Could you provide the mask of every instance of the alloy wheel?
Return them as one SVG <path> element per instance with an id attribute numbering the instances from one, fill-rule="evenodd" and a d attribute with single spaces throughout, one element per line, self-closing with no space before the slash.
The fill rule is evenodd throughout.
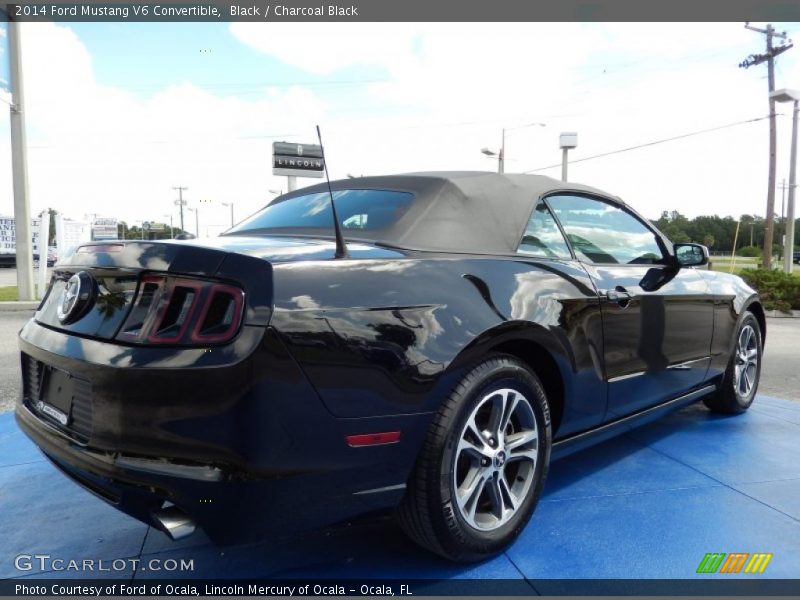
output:
<path id="1" fill-rule="evenodd" d="M 471 527 L 483 531 L 493 531 L 507 523 L 519 510 L 534 482 L 538 457 L 539 431 L 531 402 L 516 389 L 504 388 L 488 392 L 475 406 L 461 432 L 456 450 L 453 473 L 456 505 L 462 517 Z"/>
<path id="2" fill-rule="evenodd" d="M 743 327 L 739 335 L 737 342 L 735 361 L 735 373 L 734 382 L 736 391 L 742 398 L 747 398 L 755 386 L 758 373 L 758 338 L 752 326 L 748 324 Z"/>

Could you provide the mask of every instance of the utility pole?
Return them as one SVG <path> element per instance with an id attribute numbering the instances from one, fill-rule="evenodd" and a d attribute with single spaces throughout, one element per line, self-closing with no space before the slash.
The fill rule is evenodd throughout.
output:
<path id="1" fill-rule="evenodd" d="M 182 192 L 188 190 L 188 187 L 177 186 L 172 189 L 179 191 L 179 199 L 174 203 L 179 206 L 180 210 L 180 226 L 182 233 L 184 230 L 184 215 L 183 210 L 185 203 L 182 197 Z"/>
<path id="2" fill-rule="evenodd" d="M 26 132 L 24 116 L 24 99 L 20 48 L 19 23 L 12 20 L 8 25 L 12 103 L 10 109 L 10 128 L 15 226 L 15 242 L 18 300 L 35 300 L 34 287 L 32 233 L 28 187 L 26 145 Z M 40 241 L 40 260 L 43 242 L 46 251 L 46 239 Z"/>
<path id="3" fill-rule="evenodd" d="M 770 270 L 772 263 L 772 251 L 774 231 L 774 215 L 776 176 L 776 128 L 775 101 L 770 95 L 769 102 L 770 130 L 769 135 L 769 164 L 767 206 L 765 226 L 765 236 L 762 257 L 762 267 Z M 765 29 L 754 27 L 748 23 L 744 26 L 750 30 L 763 34 L 766 38 L 766 52 L 762 54 L 755 54 L 751 55 L 739 64 L 739 68 L 746 68 L 767 62 L 768 72 L 768 89 L 769 95 L 774 91 L 774 58 L 793 47 L 791 42 L 774 47 L 772 42 L 775 37 L 785 40 L 787 36 L 786 32 L 777 33 L 770 23 Z"/>

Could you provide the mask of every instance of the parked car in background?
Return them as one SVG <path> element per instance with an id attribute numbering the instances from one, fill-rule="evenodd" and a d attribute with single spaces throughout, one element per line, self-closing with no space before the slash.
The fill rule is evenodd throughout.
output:
<path id="1" fill-rule="evenodd" d="M 17 262 L 16 259 L 16 253 L 12 252 L 10 253 L 0 253 L 0 267 L 4 267 L 11 268 L 16 267 Z M 49 247 L 47 257 L 47 266 L 52 267 L 56 263 L 58 258 L 56 247 Z M 34 268 L 38 268 L 38 265 L 40 257 L 38 253 L 33 254 L 33 260 Z"/>
<path id="2" fill-rule="evenodd" d="M 793 262 L 796 264 L 800 264 L 800 251 L 795 251 L 793 254 Z"/>
<path id="3" fill-rule="evenodd" d="M 731 414 L 748 410 L 757 391 L 766 327 L 760 297 L 737 276 L 699 269 L 709 261 L 705 246 L 672 243 L 621 199 L 593 188 L 540 176 L 450 172 L 347 179 L 290 192 L 217 238 L 180 241 L 130 241 L 87 243 L 57 265 L 45 300 L 19 334 L 24 388 L 15 413 L 20 426 L 64 474 L 121 510 L 179 539 L 201 526 L 214 541 L 227 542 L 324 525 L 377 510 L 394 509 L 404 530 L 423 547 L 455 561 L 481 560 L 507 548 L 530 519 L 552 460 L 700 399 L 713 411 Z"/>

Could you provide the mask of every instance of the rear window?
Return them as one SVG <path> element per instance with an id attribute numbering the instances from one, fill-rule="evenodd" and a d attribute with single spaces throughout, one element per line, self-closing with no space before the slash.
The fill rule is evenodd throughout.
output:
<path id="1" fill-rule="evenodd" d="M 384 229 L 392 225 L 405 215 L 414 199 L 412 193 L 388 190 L 354 190 L 338 190 L 333 192 L 338 217 L 343 230 L 360 230 L 371 231 Z M 231 229 L 226 233 L 260 232 L 267 230 L 314 230 L 333 229 L 333 220 L 328 191 L 286 199 L 272 203 L 257 213 Z"/>

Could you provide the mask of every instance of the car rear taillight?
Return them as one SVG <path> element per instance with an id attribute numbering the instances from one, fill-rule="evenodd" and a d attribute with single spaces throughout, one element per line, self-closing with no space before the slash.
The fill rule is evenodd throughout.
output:
<path id="1" fill-rule="evenodd" d="M 230 284 L 201 279 L 149 274 L 142 278 L 130 313 L 116 337 L 122 341 L 144 344 L 202 345 L 227 342 L 235 336 L 241 323 L 244 301 L 244 292 L 239 288 Z"/>

